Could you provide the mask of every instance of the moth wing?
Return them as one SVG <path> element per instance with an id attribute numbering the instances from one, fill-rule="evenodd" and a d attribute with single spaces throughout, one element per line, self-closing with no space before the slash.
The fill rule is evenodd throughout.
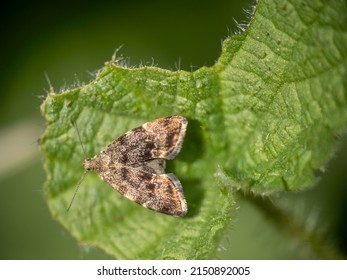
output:
<path id="1" fill-rule="evenodd" d="M 137 168 L 126 166 L 120 166 L 108 170 L 110 171 L 99 174 L 102 179 L 127 198 L 145 207 L 158 212 L 174 216 L 184 216 L 187 212 L 187 206 L 180 181 L 172 174 L 159 174 L 150 171 L 150 167 L 146 170 L 142 168 Z"/>
<path id="2" fill-rule="evenodd" d="M 106 154 L 110 157 L 112 162 L 121 165 L 131 165 L 157 158 L 172 159 L 178 154 L 181 148 L 185 134 L 188 121 L 183 116 L 170 116 L 168 117 L 160 118 L 144 124 L 129 131 L 112 142 L 102 153 Z"/>

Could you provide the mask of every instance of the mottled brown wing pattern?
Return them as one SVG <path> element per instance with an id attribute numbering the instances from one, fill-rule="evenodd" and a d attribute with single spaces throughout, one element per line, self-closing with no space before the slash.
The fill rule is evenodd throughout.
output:
<path id="1" fill-rule="evenodd" d="M 187 207 L 183 192 L 182 187 L 178 179 L 172 174 L 161 174 L 151 173 L 140 168 L 136 168 L 125 166 L 110 169 L 110 172 L 106 172 L 99 174 L 102 179 L 114 188 L 120 193 L 129 199 L 145 207 L 155 211 L 174 216 L 184 216 L 187 212 Z"/>
<path id="2" fill-rule="evenodd" d="M 156 158 L 173 159 L 180 151 L 183 141 L 188 121 L 183 116 L 169 116 L 171 117 L 160 118 L 142 125 L 131 130 L 118 138 L 109 145 L 102 153 L 106 153 L 110 155 L 113 162 L 126 165 L 130 165 Z"/>
<path id="3" fill-rule="evenodd" d="M 104 150 L 98 155 L 90 159 L 85 160 L 83 164 L 86 169 L 96 171 L 101 178 L 124 196 L 137 203 L 152 210 L 166 214 L 176 216 L 184 216 L 187 212 L 187 206 L 180 181 L 172 174 L 165 174 L 165 159 L 173 159 L 180 151 L 184 138 L 187 125 L 187 120 L 181 116 L 172 116 L 154 120 L 132 130 L 121 136 L 114 141 Z"/>

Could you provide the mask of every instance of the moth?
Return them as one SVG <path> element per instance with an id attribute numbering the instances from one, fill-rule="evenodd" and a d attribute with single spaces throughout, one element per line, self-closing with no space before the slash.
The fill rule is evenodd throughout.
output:
<path id="1" fill-rule="evenodd" d="M 184 216 L 187 212 L 187 205 L 181 183 L 173 173 L 165 174 L 165 160 L 174 159 L 180 151 L 185 135 L 188 122 L 183 116 L 168 116 L 151 121 L 144 124 L 129 131 L 112 142 L 102 151 L 97 155 L 92 158 L 86 159 L 82 164 L 87 171 L 91 170 L 96 172 L 102 180 L 103 180 L 125 197 L 151 210 L 173 216 Z"/>

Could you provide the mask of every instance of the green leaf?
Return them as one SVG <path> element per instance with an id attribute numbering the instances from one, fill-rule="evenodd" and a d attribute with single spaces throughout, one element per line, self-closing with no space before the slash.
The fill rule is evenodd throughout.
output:
<path id="1" fill-rule="evenodd" d="M 315 172 L 325 165 L 336 144 L 336 137 L 346 125 L 347 115 L 346 74 L 347 40 L 346 1 L 267 1 L 260 1 L 253 13 L 253 17 L 246 31 L 224 41 L 220 60 L 211 68 L 204 67 L 192 73 L 181 71 L 173 72 L 151 67 L 133 69 L 120 66 L 118 61 L 109 62 L 90 84 L 59 94 L 50 93 L 40 108 L 47 121 L 47 128 L 41 140 L 41 146 L 46 158 L 47 181 L 45 187 L 48 203 L 53 215 L 80 241 L 95 244 L 118 258 L 167 259 L 203 259 L 213 257 L 223 230 L 232 218 L 234 205 L 231 185 L 258 193 L 268 193 L 281 190 L 300 190 L 314 184 L 316 180 Z M 88 156 L 94 156 L 110 142 L 130 129 L 152 119 L 174 114 L 183 115 L 189 119 L 188 131 L 183 148 L 179 156 L 167 166 L 167 170 L 176 174 L 182 183 L 188 203 L 188 216 L 181 218 L 171 217 L 151 211 L 133 203 L 115 192 L 93 173 L 88 174 L 82 183 L 70 212 L 66 210 L 83 170 L 81 163 L 84 157 L 73 122 L 77 122 Z"/>

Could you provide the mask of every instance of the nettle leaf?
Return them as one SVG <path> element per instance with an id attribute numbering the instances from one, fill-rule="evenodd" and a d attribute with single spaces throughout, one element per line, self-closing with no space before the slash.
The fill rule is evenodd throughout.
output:
<path id="1" fill-rule="evenodd" d="M 257 193 L 269 193 L 282 190 L 301 190 L 316 183 L 315 171 L 325 165 L 336 145 L 336 137 L 346 125 L 347 116 L 346 73 L 347 42 L 346 1 L 269 1 L 263 0 L 258 3 L 250 23 L 245 31 L 224 41 L 221 57 L 213 67 L 204 67 L 194 72 L 178 71 L 174 72 L 152 67 L 129 69 L 114 61 L 107 64 L 90 84 L 59 94 L 49 94 L 40 108 L 47 121 L 47 128 L 42 138 L 41 146 L 46 158 L 45 166 L 47 174 L 45 189 L 49 206 L 53 215 L 80 241 L 95 244 L 117 258 L 134 259 L 204 259 L 213 257 L 223 230 L 232 218 L 234 201 L 230 186 L 250 190 Z M 113 140 L 132 128 L 159 117 L 178 114 L 185 116 L 189 121 L 187 134 L 181 154 L 167 165 L 167 172 L 175 173 L 182 183 L 188 204 L 189 214 L 183 218 L 171 217 L 148 210 L 128 200 L 117 193 L 93 173 L 88 173 L 81 186 L 70 212 L 65 212 L 83 171 L 81 163 L 85 158 L 73 123 L 77 123 L 89 157 L 97 154 Z"/>

